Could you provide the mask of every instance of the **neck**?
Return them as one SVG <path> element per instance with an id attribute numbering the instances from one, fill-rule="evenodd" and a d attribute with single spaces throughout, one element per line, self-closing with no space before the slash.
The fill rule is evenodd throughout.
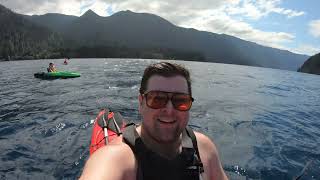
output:
<path id="1" fill-rule="evenodd" d="M 137 127 L 137 131 L 141 138 L 143 142 L 147 147 L 148 148 L 154 152 L 159 154 L 159 155 L 168 159 L 172 159 L 178 155 L 181 152 L 182 148 L 182 134 L 176 141 L 170 142 L 160 142 L 150 136 L 147 131 L 144 130 L 142 126 Z"/>

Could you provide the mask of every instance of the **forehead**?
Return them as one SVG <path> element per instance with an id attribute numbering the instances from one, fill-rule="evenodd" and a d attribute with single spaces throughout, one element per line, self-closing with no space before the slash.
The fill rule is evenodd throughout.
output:
<path id="1" fill-rule="evenodd" d="M 148 81 L 147 87 L 147 91 L 157 90 L 162 91 L 171 92 L 175 92 L 188 93 L 188 87 L 186 79 L 183 76 L 179 75 L 171 77 L 167 77 L 156 75 L 152 75 Z"/>

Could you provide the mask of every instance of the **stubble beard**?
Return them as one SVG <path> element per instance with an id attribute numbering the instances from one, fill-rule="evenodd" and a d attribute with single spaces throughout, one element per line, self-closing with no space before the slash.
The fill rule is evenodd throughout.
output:
<path id="1" fill-rule="evenodd" d="M 151 136 L 157 143 L 162 144 L 169 144 L 174 143 L 178 141 L 179 141 L 180 137 L 182 131 L 178 125 L 176 125 L 175 127 L 165 128 L 160 126 L 162 125 L 154 125 L 154 132 L 150 132 L 151 134 Z"/>

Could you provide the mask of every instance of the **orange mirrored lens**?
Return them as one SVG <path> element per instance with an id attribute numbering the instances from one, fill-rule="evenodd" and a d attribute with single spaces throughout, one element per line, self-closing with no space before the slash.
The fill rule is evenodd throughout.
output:
<path id="1" fill-rule="evenodd" d="M 181 111 L 186 111 L 190 109 L 192 104 L 192 97 L 191 99 L 190 95 L 186 94 L 175 94 L 171 99 L 173 106 L 177 109 Z"/>
<path id="2" fill-rule="evenodd" d="M 146 93 L 147 105 L 152 108 L 157 109 L 165 107 L 166 103 L 167 105 L 168 100 L 168 96 L 165 94 L 160 92 L 152 91 L 147 94 Z"/>

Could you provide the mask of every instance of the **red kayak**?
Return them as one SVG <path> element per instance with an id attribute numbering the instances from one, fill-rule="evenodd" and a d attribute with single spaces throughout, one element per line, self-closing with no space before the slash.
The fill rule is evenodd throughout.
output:
<path id="1" fill-rule="evenodd" d="M 113 112 L 108 109 L 104 109 L 100 111 L 98 115 L 94 121 L 90 147 L 90 155 L 91 155 L 98 149 L 106 145 L 110 142 L 116 137 L 121 135 L 124 128 L 126 124 L 125 120 L 122 117 L 119 112 Z"/>

